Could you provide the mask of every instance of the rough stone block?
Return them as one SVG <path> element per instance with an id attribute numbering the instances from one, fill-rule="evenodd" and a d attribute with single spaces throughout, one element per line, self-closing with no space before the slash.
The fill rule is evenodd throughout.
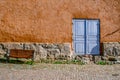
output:
<path id="1" fill-rule="evenodd" d="M 70 44 L 63 44 L 59 45 L 60 52 L 66 54 L 70 55 L 71 47 L 70 49 Z"/>
<path id="2" fill-rule="evenodd" d="M 47 52 L 47 58 L 55 59 L 56 58 L 60 55 L 60 53 L 59 49 L 48 49 Z"/>
<path id="3" fill-rule="evenodd" d="M 111 56 L 109 56 L 108 59 L 110 61 L 117 61 L 117 57 Z"/>
<path id="4" fill-rule="evenodd" d="M 100 61 L 101 61 L 101 56 L 93 56 L 93 60 L 95 64 L 96 63 Z"/>
<path id="5" fill-rule="evenodd" d="M 3 43 L 4 47 L 4 48 L 9 49 L 23 49 L 23 44 L 21 43 Z"/>
<path id="6" fill-rule="evenodd" d="M 24 49 L 27 50 L 32 49 L 36 51 L 36 47 L 34 43 L 25 43 L 24 45 Z"/>
<path id="7" fill-rule="evenodd" d="M 43 48 L 50 49 L 57 49 L 58 48 L 57 44 L 41 44 Z"/>
<path id="8" fill-rule="evenodd" d="M 36 48 L 38 48 L 38 52 L 37 55 L 39 55 L 41 59 L 46 59 L 47 57 L 47 50 L 45 49 L 40 45 Z"/>
<path id="9" fill-rule="evenodd" d="M 119 56 L 120 54 L 120 43 L 118 42 L 107 42 L 105 43 L 104 44 L 104 56 L 108 55 L 109 56 Z"/>
<path id="10" fill-rule="evenodd" d="M 1 49 L 0 50 L 0 57 L 4 57 L 6 53 L 7 52 Z"/>

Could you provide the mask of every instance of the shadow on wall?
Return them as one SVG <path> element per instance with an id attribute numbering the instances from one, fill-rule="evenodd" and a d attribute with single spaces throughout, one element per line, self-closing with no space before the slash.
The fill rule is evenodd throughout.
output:
<path id="1" fill-rule="evenodd" d="M 99 49 L 101 57 L 103 54 L 103 43 L 100 43 L 100 49 L 97 48 L 97 46 L 93 47 L 90 53 L 92 54 L 96 54 L 96 51 L 97 53 Z"/>
<path id="2" fill-rule="evenodd" d="M 100 43 L 100 55 L 103 56 L 104 55 L 103 50 L 104 50 L 103 47 L 103 43 Z"/>
<path id="3" fill-rule="evenodd" d="M 93 54 L 98 54 L 95 52 L 98 52 L 97 46 L 93 47 L 90 53 Z"/>

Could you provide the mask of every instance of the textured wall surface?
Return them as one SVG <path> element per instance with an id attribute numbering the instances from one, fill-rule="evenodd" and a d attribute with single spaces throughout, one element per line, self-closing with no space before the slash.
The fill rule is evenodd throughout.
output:
<path id="1" fill-rule="evenodd" d="M 72 19 L 75 18 L 95 18 L 100 19 L 101 33 L 100 32 L 101 38 L 101 42 L 109 42 L 116 41 L 114 42 L 120 41 L 120 0 L 0 0 L 0 42 L 38 42 L 45 43 L 43 42 L 51 43 L 55 43 L 72 42 Z"/>
<path id="2" fill-rule="evenodd" d="M 120 56 L 120 43 L 118 42 L 105 42 L 104 45 L 104 53 L 105 57 L 106 55 L 113 56 Z"/>
<path id="3" fill-rule="evenodd" d="M 68 43 L 51 44 L 41 43 L 0 43 L 0 58 L 4 56 L 5 54 L 9 54 L 10 53 L 10 49 L 15 49 L 30 50 L 34 50 L 35 51 L 34 54 L 34 60 L 36 61 L 40 61 L 40 59 L 53 59 L 66 58 L 64 59 L 70 58 L 71 54 L 72 56 L 71 51 L 71 45 Z"/>

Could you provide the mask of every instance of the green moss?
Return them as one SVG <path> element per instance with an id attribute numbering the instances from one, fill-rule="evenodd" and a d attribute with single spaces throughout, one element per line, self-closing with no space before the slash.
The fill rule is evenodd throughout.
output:
<path id="1" fill-rule="evenodd" d="M 54 64 L 74 64 L 83 65 L 85 64 L 81 61 L 75 60 L 57 60 L 52 63 Z"/>
<path id="2" fill-rule="evenodd" d="M 107 65 L 109 64 L 105 61 L 99 61 L 95 64 L 100 65 Z"/>
<path id="3" fill-rule="evenodd" d="M 35 63 L 34 61 L 28 61 L 26 62 L 25 63 L 25 64 L 32 65 L 36 64 Z"/>

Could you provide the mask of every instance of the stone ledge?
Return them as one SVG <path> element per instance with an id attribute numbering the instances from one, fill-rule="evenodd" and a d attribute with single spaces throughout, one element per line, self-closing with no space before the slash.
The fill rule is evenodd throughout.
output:
<path id="1" fill-rule="evenodd" d="M 35 50 L 35 61 L 39 61 L 41 59 L 47 59 L 48 57 L 52 59 L 55 59 L 57 56 L 62 55 L 63 55 L 63 54 L 68 56 L 71 55 L 71 44 L 69 43 L 58 44 L 56 43 L 57 44 L 53 43 L 54 44 L 50 43 L 52 44 L 46 43 L 0 43 L 0 54 L 4 55 L 9 52 L 10 49 L 18 49 L 29 50 L 30 49 Z"/>

